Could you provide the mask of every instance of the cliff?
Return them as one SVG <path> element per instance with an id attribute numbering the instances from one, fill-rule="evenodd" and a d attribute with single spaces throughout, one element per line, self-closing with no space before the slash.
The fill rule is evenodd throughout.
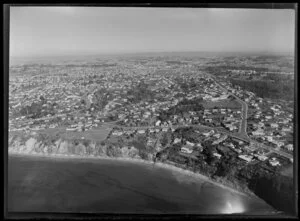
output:
<path id="1" fill-rule="evenodd" d="M 9 153 L 39 154 L 52 155 L 58 154 L 65 155 L 91 156 L 99 156 L 135 158 L 139 159 L 140 158 L 138 149 L 134 147 L 125 147 L 121 148 L 113 146 L 107 146 L 105 143 L 86 140 L 77 139 L 73 140 L 68 140 L 60 138 L 43 137 L 35 136 L 11 136 L 9 139 Z"/>

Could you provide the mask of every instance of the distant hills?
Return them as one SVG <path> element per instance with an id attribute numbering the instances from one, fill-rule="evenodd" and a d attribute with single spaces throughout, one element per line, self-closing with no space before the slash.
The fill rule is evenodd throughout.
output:
<path id="1" fill-rule="evenodd" d="M 217 52 L 195 51 L 175 51 L 171 52 L 147 52 L 125 53 L 112 53 L 100 54 L 102 53 L 96 54 L 97 53 L 91 54 L 84 53 L 74 54 L 59 55 L 39 56 L 32 56 L 24 57 L 10 56 L 10 65 L 17 65 L 38 63 L 52 63 L 68 61 L 72 60 L 85 61 L 88 59 L 108 59 L 124 57 L 124 58 L 129 57 L 133 58 L 140 57 L 173 57 L 171 56 L 180 57 L 203 57 L 201 58 L 219 56 L 223 57 L 244 56 L 271 56 L 269 57 L 278 56 L 293 56 L 293 53 L 287 53 L 281 52 L 283 53 L 263 52 Z"/>

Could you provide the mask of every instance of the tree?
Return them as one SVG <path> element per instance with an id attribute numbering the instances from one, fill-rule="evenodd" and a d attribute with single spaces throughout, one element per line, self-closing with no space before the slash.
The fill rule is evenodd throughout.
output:
<path id="1" fill-rule="evenodd" d="M 164 133 L 160 142 L 161 142 L 162 146 L 165 147 L 165 144 L 166 146 L 169 141 L 168 134 L 166 133 Z"/>
<path id="2" fill-rule="evenodd" d="M 44 95 L 43 97 L 42 95 L 39 97 L 41 101 L 45 101 Z"/>

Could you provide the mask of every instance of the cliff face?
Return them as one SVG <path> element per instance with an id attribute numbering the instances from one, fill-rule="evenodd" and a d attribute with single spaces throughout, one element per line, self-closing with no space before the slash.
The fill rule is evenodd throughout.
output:
<path id="1" fill-rule="evenodd" d="M 134 147 L 125 147 L 121 148 L 112 146 L 101 145 L 101 144 L 93 141 L 81 140 L 63 140 L 60 138 L 56 140 L 51 140 L 51 142 L 48 140 L 42 140 L 38 138 L 33 136 L 29 137 L 25 137 L 21 138 L 16 136 L 9 138 L 9 153 L 38 154 L 52 155 L 57 154 L 65 155 L 90 156 L 100 156 L 117 157 L 136 158 L 140 158 L 138 154 L 140 152 Z"/>
<path id="2" fill-rule="evenodd" d="M 78 140 L 64 140 L 60 138 L 53 139 L 53 138 L 47 139 L 49 138 L 44 139 L 39 137 L 31 136 L 24 137 L 20 136 L 9 137 L 9 152 L 14 153 L 35 154 L 35 153 L 47 155 L 53 155 L 57 154 L 75 156 L 93 156 L 116 157 L 134 158 L 138 159 L 142 158 L 145 159 L 152 160 L 153 155 L 148 153 L 146 157 L 144 153 L 141 158 L 141 151 L 134 147 L 123 147 L 121 148 L 97 142 L 77 139 Z M 293 190 L 293 178 L 287 177 L 280 175 L 269 177 L 257 177 L 251 181 L 249 188 L 252 191 L 259 197 L 264 200 L 278 210 L 283 211 L 290 214 L 294 214 L 295 210 Z M 242 188 L 237 184 L 233 186 L 236 189 Z M 226 180 L 220 180 L 217 182 L 226 182 Z"/>

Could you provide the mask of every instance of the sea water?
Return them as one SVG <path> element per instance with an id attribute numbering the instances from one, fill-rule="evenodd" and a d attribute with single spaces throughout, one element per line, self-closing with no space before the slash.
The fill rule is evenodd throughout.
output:
<path id="1" fill-rule="evenodd" d="M 262 200 L 243 195 L 181 172 L 153 165 L 134 162 L 127 162 L 105 159 L 60 159 L 32 157 L 10 156 L 8 160 L 8 212 L 50 212 L 103 213 L 139 213 L 196 214 L 228 214 L 233 213 L 256 214 L 270 214 L 276 211 Z"/>

